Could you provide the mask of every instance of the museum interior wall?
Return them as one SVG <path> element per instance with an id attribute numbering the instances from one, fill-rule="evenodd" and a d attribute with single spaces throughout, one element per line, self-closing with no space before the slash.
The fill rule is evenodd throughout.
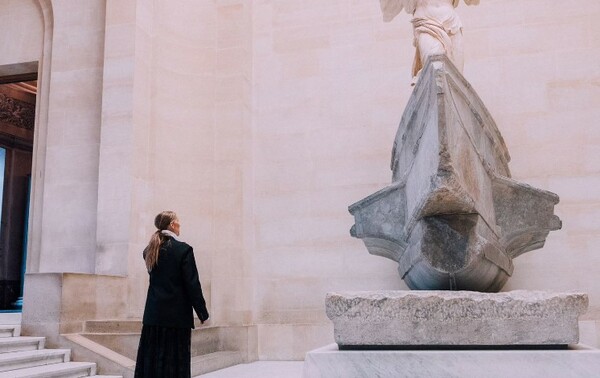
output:
<path id="1" fill-rule="evenodd" d="M 411 91 L 412 33 L 408 15 L 403 14 L 390 23 L 382 23 L 378 1 L 217 0 L 213 1 L 87 0 L 20 1 L 0 0 L 0 65 L 40 60 L 41 71 L 34 168 L 40 178 L 33 188 L 40 210 L 32 212 L 32 238 L 40 238 L 27 264 L 33 296 L 55 310 L 51 318 L 33 318 L 40 322 L 69 323 L 72 331 L 83 318 L 141 318 L 148 281 L 140 253 L 153 231 L 153 215 L 164 209 L 176 210 L 182 222 L 182 237 L 193 245 L 213 324 L 255 326 L 259 359 L 302 359 L 306 351 L 333 341 L 332 327 L 323 310 L 326 291 L 344 290 L 406 289 L 392 261 L 369 255 L 361 242 L 348 234 L 353 221 L 346 207 L 391 182 L 390 154 L 397 127 Z M 514 1 L 488 0 L 475 7 L 458 6 L 465 29 L 465 74 L 492 114 L 512 156 L 513 178 L 555 192 L 562 198 L 556 209 L 564 228 L 549 235 L 544 249 L 516 258 L 514 275 L 504 289 L 581 290 L 590 294 L 590 310 L 585 317 L 588 342 L 599 343 L 595 320 L 600 319 L 600 283 L 595 279 L 600 263 L 594 247 L 600 240 L 600 129 L 596 127 L 600 114 L 600 50 L 600 2 L 585 0 L 570 8 L 543 0 Z M 78 314 L 72 299 L 79 288 L 86 288 L 89 310 Z M 52 287 L 53 296 L 41 295 L 40 287 Z M 67 320 L 56 300 L 72 311 Z M 66 283 L 62 292 L 54 292 L 59 282 Z"/>
<path id="2" fill-rule="evenodd" d="M 49 83 L 41 83 L 49 86 L 48 121 L 43 127 L 46 133 L 44 183 L 39 272 L 63 272 L 94 273 L 94 266 L 96 247 L 96 218 L 98 194 L 99 140 L 100 132 L 103 61 L 104 19 L 104 1 L 68 2 L 68 1 L 53 2 L 54 25 Z"/>
<path id="3" fill-rule="evenodd" d="M 255 260 L 257 283 L 257 320 L 259 325 L 260 357 L 301 358 L 301 352 L 288 345 L 290 339 L 309 348 L 327 342 L 318 336 L 325 334 L 328 323 L 322 311 L 326 291 L 404 288 L 391 261 L 368 255 L 362 243 L 347 236 L 352 222 L 345 207 L 391 182 L 389 163 L 393 138 L 410 92 L 410 71 L 413 55 L 410 16 L 403 14 L 387 25 L 382 22 L 377 2 L 361 1 L 309 2 L 254 1 L 254 44 L 253 48 L 255 119 Z M 513 2 L 483 1 L 478 7 L 459 6 L 458 11 L 464 24 L 465 74 L 491 112 L 512 155 L 511 169 L 515 179 L 558 193 L 562 200 L 555 210 L 563 221 L 563 230 L 550 234 L 545 248 L 515 259 L 515 274 L 504 289 L 581 290 L 590 293 L 590 309 L 585 319 L 599 319 L 600 292 L 595 275 L 599 262 L 595 246 L 600 236 L 596 219 L 600 204 L 598 130 L 600 31 L 593 21 L 599 15 L 600 4 L 589 0 L 570 8 L 537 0 Z M 324 328 L 311 335 L 308 329 L 318 329 L 321 324 Z M 598 343 L 596 334 L 585 341 Z"/>
<path id="4" fill-rule="evenodd" d="M 0 232 L 0 309 L 12 308 L 15 300 L 19 297 L 21 285 L 21 267 L 24 238 L 23 238 L 29 181 L 31 174 L 33 131 L 35 96 L 19 87 L 3 85 L 0 91 L 0 114 L 0 146 L 3 150 L 2 176 L 0 192 L 4 205 L 0 212 L 2 216 L 2 228 Z M 13 1 L 6 4 L 17 17 L 11 17 L 7 11 L 0 14 L 2 34 L 0 41 L 3 53 L 0 57 L 0 66 L 10 65 L 12 59 L 22 62 L 32 62 L 37 60 L 42 47 L 42 24 L 38 22 L 39 13 L 33 3 L 21 3 Z M 11 33 L 11 29 L 18 32 L 20 23 L 30 24 L 31 34 Z M 18 114 L 10 114 L 10 110 L 18 110 Z M 10 72 L 3 72 L 0 76 L 4 76 Z"/>

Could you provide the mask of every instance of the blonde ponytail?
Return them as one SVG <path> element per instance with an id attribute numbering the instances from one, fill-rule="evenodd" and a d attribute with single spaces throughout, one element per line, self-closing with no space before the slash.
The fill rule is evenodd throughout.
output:
<path id="1" fill-rule="evenodd" d="M 154 223 L 157 229 L 157 231 L 153 233 L 148 245 L 145 250 L 145 261 L 146 267 L 149 272 L 157 265 L 159 256 L 160 247 L 166 238 L 161 231 L 166 230 L 169 226 L 177 217 L 175 213 L 171 211 L 163 211 L 155 217 Z"/>

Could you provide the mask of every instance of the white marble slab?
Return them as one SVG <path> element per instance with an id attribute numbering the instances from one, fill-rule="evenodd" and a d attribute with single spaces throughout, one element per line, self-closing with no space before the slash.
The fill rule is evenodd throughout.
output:
<path id="1" fill-rule="evenodd" d="M 350 378 L 377 377 L 382 378 L 421 377 L 434 378 L 439 377 L 482 378 L 521 378 L 558 377 L 565 378 L 596 377 L 600 376 L 600 350 L 582 346 L 576 346 L 563 350 L 424 350 L 400 351 L 396 350 L 382 351 L 339 351 L 336 343 L 307 353 L 303 373 L 303 378 Z"/>

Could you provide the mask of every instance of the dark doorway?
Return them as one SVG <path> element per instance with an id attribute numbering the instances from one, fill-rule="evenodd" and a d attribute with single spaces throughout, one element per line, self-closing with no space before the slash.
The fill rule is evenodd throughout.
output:
<path id="1" fill-rule="evenodd" d="M 37 90 L 37 83 L 34 76 L 33 80 L 8 83 L 0 79 L 0 99 L 0 221 L 0 311 L 20 311 L 22 292 L 27 244 L 27 230 L 29 207 L 35 115 L 35 106 Z"/>

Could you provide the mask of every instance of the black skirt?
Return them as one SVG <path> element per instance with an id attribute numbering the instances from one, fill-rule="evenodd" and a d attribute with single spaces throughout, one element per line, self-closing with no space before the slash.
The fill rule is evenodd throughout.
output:
<path id="1" fill-rule="evenodd" d="M 191 328 L 172 328 L 156 326 L 143 325 L 136 361 L 135 374 L 135 378 L 191 378 L 191 353 L 190 355 L 191 332 Z"/>

